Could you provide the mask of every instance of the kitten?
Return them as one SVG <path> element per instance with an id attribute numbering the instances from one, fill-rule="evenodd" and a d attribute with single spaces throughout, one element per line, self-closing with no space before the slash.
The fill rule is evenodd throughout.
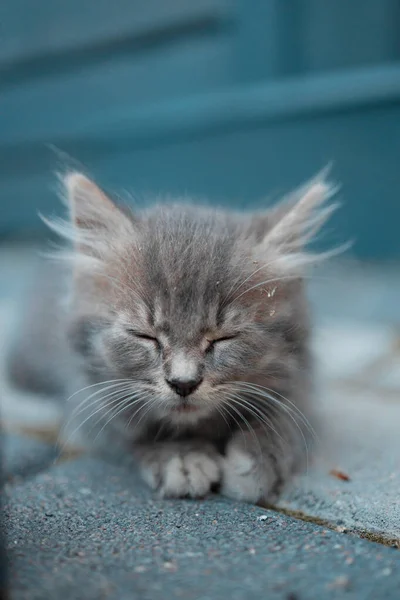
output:
<path id="1" fill-rule="evenodd" d="M 57 325 L 44 322 L 42 331 L 57 331 L 58 346 L 64 345 L 65 377 L 63 393 L 83 388 L 75 414 L 82 423 L 95 419 L 103 429 L 115 425 L 118 439 L 123 434 L 138 462 L 145 481 L 165 497 L 201 497 L 216 488 L 229 497 L 252 502 L 273 502 L 291 477 L 306 465 L 312 417 L 313 367 L 309 349 L 310 326 L 304 288 L 304 270 L 314 259 L 304 248 L 337 206 L 324 204 L 334 191 L 322 175 L 267 212 L 249 215 L 185 204 L 159 205 L 137 214 L 119 208 L 97 185 L 79 173 L 69 173 L 64 180 L 70 211 L 70 225 L 52 221 L 50 226 L 72 242 L 69 296 L 63 313 L 60 309 Z M 41 369 L 51 382 L 52 363 L 42 361 Z M 35 337 L 35 354 L 40 355 L 40 336 Z"/>

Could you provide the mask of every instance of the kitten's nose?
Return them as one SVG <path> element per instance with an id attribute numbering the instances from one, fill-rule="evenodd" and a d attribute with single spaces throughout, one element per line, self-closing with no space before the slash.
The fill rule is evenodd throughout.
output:
<path id="1" fill-rule="evenodd" d="M 183 397 L 190 395 L 191 393 L 195 391 L 202 381 L 201 377 L 197 378 L 176 378 L 166 379 L 169 386 L 179 395 Z"/>

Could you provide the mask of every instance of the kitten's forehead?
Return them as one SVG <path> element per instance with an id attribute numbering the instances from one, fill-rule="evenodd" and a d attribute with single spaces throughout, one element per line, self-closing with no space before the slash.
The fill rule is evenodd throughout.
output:
<path id="1" fill-rule="evenodd" d="M 170 295 L 162 298 L 158 297 L 155 299 L 152 319 L 154 328 L 168 337 L 172 340 L 179 341 L 194 341 L 203 336 L 205 332 L 211 328 L 215 328 L 217 323 L 219 303 L 216 297 L 213 301 L 200 299 L 192 303 L 191 309 L 187 303 L 183 304 L 179 302 L 179 293 L 175 298 L 173 290 Z"/>
<path id="2" fill-rule="evenodd" d="M 233 330 L 253 315 L 260 296 L 260 289 L 248 295 L 246 286 L 254 287 L 253 275 L 258 273 L 262 279 L 265 275 L 255 264 L 252 255 L 256 241 L 249 233 L 244 221 L 230 221 L 225 213 L 199 212 L 196 208 L 180 208 L 152 213 L 141 229 L 140 252 L 128 267 L 144 302 L 134 308 L 137 316 L 144 326 L 150 326 L 170 337 L 172 343 L 185 343 L 199 338 L 209 331 Z"/>
<path id="3" fill-rule="evenodd" d="M 223 218 L 214 218 L 213 213 L 200 213 L 187 209 L 178 211 L 170 211 L 151 217 L 145 229 L 143 239 L 143 256 L 145 267 L 146 287 L 154 302 L 154 321 L 162 326 L 162 321 L 176 315 L 184 318 L 194 314 L 201 315 L 203 320 L 217 320 L 217 309 L 222 297 L 226 295 L 232 284 L 232 274 L 235 269 L 235 244 L 234 227 L 229 228 Z"/>

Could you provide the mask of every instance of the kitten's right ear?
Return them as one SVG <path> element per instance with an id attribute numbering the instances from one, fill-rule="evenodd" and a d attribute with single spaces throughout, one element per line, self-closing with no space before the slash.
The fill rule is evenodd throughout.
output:
<path id="1" fill-rule="evenodd" d="M 73 243 L 75 250 L 73 257 L 77 258 L 77 253 L 81 258 L 85 257 L 100 259 L 106 258 L 111 251 L 127 240 L 133 240 L 135 232 L 132 220 L 118 208 L 110 198 L 92 181 L 83 174 L 76 172 L 72 172 L 61 178 L 64 189 L 64 194 L 70 215 L 69 223 L 62 220 L 50 220 L 42 217 L 43 221 L 57 234 Z M 68 252 L 63 254 L 68 257 Z"/>
<path id="2" fill-rule="evenodd" d="M 120 210 L 97 185 L 83 174 L 77 172 L 73 172 L 66 175 L 63 181 L 66 192 L 72 223 L 74 227 L 92 235 L 97 233 L 101 233 L 105 231 L 116 232 L 129 224 L 129 219 Z"/>
<path id="3" fill-rule="evenodd" d="M 73 243 L 73 253 L 62 252 L 61 257 L 70 258 L 76 263 L 79 257 L 79 264 L 83 265 L 94 266 L 97 261 L 103 262 L 110 254 L 127 241 L 132 241 L 135 236 L 133 221 L 92 181 L 83 174 L 74 171 L 62 177 L 63 195 L 69 210 L 70 220 L 41 218 L 55 233 Z"/>

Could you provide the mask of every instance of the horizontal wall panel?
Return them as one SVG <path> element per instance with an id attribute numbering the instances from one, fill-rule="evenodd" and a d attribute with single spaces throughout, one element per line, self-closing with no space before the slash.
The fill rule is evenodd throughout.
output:
<path id="1" fill-rule="evenodd" d="M 334 161 L 334 177 L 343 184 L 341 195 L 343 206 L 329 225 L 324 247 L 355 239 L 353 254 L 361 258 L 400 258 L 400 239 L 398 234 L 400 185 L 398 158 L 400 154 L 400 103 L 384 106 L 379 105 L 315 115 L 307 114 L 294 119 L 248 124 L 240 128 L 156 144 L 131 147 L 127 144 L 105 146 L 99 155 L 96 146 L 68 144 L 65 149 L 87 166 L 88 170 L 105 185 L 117 191 L 131 190 L 139 204 L 160 194 L 191 195 L 230 206 L 245 209 L 270 203 L 261 199 L 271 194 L 277 195 L 302 182 L 330 161 Z M 3 232 L 21 226 L 33 228 L 38 222 L 36 216 L 37 209 L 48 214 L 59 211 L 60 206 L 51 187 L 56 183 L 50 171 L 58 164 L 49 152 L 46 159 L 43 155 L 41 169 L 22 179 L 17 175 L 4 181 L 0 192 L 6 197 L 8 210 L 3 212 L 1 219 Z M 20 173 L 25 166 L 20 164 Z"/>
<path id="2" fill-rule="evenodd" d="M 33 139 L 49 143 L 54 142 L 64 135 L 73 135 L 86 128 L 88 123 L 94 120 L 101 122 L 107 118 L 130 111 L 134 112 L 143 105 L 160 103 L 168 99 L 179 98 L 204 92 L 210 89 L 227 85 L 229 74 L 229 47 L 223 35 L 218 37 L 206 34 L 168 44 L 157 51 L 138 56 L 134 53 L 107 60 L 97 65 L 79 69 L 40 81 L 30 80 L 23 86 L 3 90 L 1 101 L 0 124 L 1 132 L 0 145 L 8 143 L 28 143 Z"/>
<path id="3" fill-rule="evenodd" d="M 12 4 L 5 2 L 0 10 L 1 24 L 0 51 L 0 69 L 22 69 L 24 63 L 30 64 L 34 61 L 47 59 L 53 55 L 59 55 L 70 52 L 74 53 L 81 48 L 100 47 L 122 39 L 140 37 L 154 33 L 159 33 L 168 28 L 193 24 L 197 22 L 210 22 L 224 18 L 230 5 L 229 0 L 198 0 L 192 2 L 185 0 L 92 0 L 71 0 L 65 1 L 47 0 L 14 0 Z"/>
<path id="4" fill-rule="evenodd" d="M 148 194 L 173 193 L 206 196 L 210 201 L 243 208 L 254 207 L 262 195 L 298 183 L 332 160 L 339 180 L 343 181 L 345 206 L 332 223 L 340 242 L 356 237 L 355 254 L 365 258 L 391 258 L 400 256 L 398 231 L 400 183 L 398 164 L 400 153 L 400 0 L 196 0 L 36 0 L 17 0 L 0 5 L 0 203 L 0 233 L 37 228 L 36 209 L 47 213 L 59 208 L 54 194 L 52 172 L 64 164 L 83 166 L 112 188 L 131 188 L 143 200 Z"/>
<path id="5" fill-rule="evenodd" d="M 327 72 L 341 69 L 374 66 L 400 59 L 400 40 L 399 36 L 400 18 L 400 4 L 398 0 L 291 0 L 280 13 L 281 24 L 280 28 L 281 54 L 286 57 L 286 70 L 292 73 L 307 73 L 319 71 Z"/>
<path id="6" fill-rule="evenodd" d="M 175 98 L 170 101 L 151 103 L 141 107 L 137 106 L 103 110 L 98 107 L 87 106 L 87 117 L 79 119 L 79 111 L 75 112 L 73 122 L 56 119 L 59 114 L 57 107 L 41 108 L 43 118 L 54 116 L 52 125 L 47 130 L 45 121 L 35 128 L 27 116 L 22 115 L 12 123 L 8 121 L 4 123 L 5 130 L 0 141 L 0 165 L 6 166 L 10 147 L 17 153 L 19 144 L 22 152 L 33 144 L 63 144 L 80 140 L 101 145 L 120 144 L 123 140 L 130 145 L 154 143 L 183 136 L 195 136 L 219 129 L 243 127 L 247 124 L 297 118 L 302 115 L 352 110 L 372 105 L 385 105 L 400 102 L 400 64 L 377 68 L 352 70 L 330 75 L 321 74 L 306 78 L 302 77 L 288 79 L 280 82 L 228 88 L 224 90 Z M 9 111 L 13 105 L 9 99 Z M 67 102 L 64 110 L 69 111 Z"/>

